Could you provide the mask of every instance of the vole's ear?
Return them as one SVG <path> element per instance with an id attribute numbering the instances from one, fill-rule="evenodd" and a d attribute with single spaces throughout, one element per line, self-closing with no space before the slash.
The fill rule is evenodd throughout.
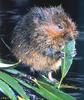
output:
<path id="1" fill-rule="evenodd" d="M 58 7 L 57 5 L 57 9 L 60 11 L 58 12 L 64 12 L 64 8 L 63 10 L 61 3 Z"/>
<path id="2" fill-rule="evenodd" d="M 61 5 L 57 6 L 57 9 L 62 9 L 62 5 L 60 4 Z"/>

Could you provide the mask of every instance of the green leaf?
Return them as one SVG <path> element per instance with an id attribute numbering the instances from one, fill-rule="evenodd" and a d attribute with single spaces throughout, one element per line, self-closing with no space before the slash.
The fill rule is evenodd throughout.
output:
<path id="1" fill-rule="evenodd" d="M 40 81 L 39 80 L 39 84 L 49 91 L 56 95 L 56 96 L 60 97 L 60 100 L 67 100 L 68 97 L 68 100 L 75 100 L 75 98 L 61 91 L 55 88 L 57 87 L 50 85 Z"/>
<path id="2" fill-rule="evenodd" d="M 6 68 L 13 67 L 19 64 L 19 62 L 11 64 L 12 63 L 6 63 L 6 61 L 2 59 L 0 59 L 0 69 Z"/>
<path id="3" fill-rule="evenodd" d="M 10 86 L 21 96 L 26 100 L 29 100 L 29 98 L 26 94 L 22 87 L 21 86 L 18 82 L 19 81 L 15 80 L 16 79 L 7 74 L 2 72 L 0 72 L 0 79 L 4 81 L 5 82 Z"/>
<path id="4" fill-rule="evenodd" d="M 24 76 L 24 77 L 27 76 L 25 73 L 21 72 L 16 69 L 10 68 L 6 69 L 2 69 L 2 71 L 6 71 L 5 72 L 17 75 Z"/>
<path id="5" fill-rule="evenodd" d="M 54 87 L 45 83 L 41 82 L 38 83 L 36 79 L 36 82 L 34 79 L 34 81 L 37 85 L 39 87 L 34 87 L 21 80 L 17 79 L 20 83 L 28 88 L 32 89 L 33 90 L 45 98 L 49 100 L 67 100 L 67 98 L 70 98 L 68 100 L 74 100 L 76 99 L 72 97 L 67 94 L 66 94 L 61 91 L 60 91 Z"/>
<path id="6" fill-rule="evenodd" d="M 65 77 L 69 70 L 71 66 L 73 59 L 72 53 L 74 52 L 75 46 L 75 41 L 73 40 L 71 41 L 70 41 L 65 44 L 64 50 L 65 56 L 64 54 L 64 59 L 62 59 L 62 65 L 61 69 L 62 73 L 62 77 Z"/>
<path id="7" fill-rule="evenodd" d="M 0 91 L 10 98 L 12 100 L 17 100 L 17 99 L 12 89 L 10 89 L 12 88 L 8 86 L 4 81 L 0 80 Z"/>
<path id="8" fill-rule="evenodd" d="M 40 86 L 40 88 L 38 84 L 38 88 L 32 86 L 21 80 L 17 79 L 20 83 L 28 88 L 32 89 L 33 90 L 45 98 L 49 100 L 62 100 L 56 96 L 44 88 Z"/>
<path id="9" fill-rule="evenodd" d="M 72 53 L 74 52 L 75 46 L 75 41 L 73 40 L 68 42 L 67 43 L 66 41 L 65 46 L 63 50 L 64 54 L 64 59 L 62 59 L 61 70 L 62 75 L 58 88 L 60 88 L 60 86 L 62 82 L 62 81 L 67 74 L 71 66 L 73 59 Z"/>

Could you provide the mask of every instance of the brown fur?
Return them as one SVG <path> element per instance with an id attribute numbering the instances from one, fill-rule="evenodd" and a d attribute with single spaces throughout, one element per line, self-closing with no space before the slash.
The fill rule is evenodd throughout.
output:
<path id="1" fill-rule="evenodd" d="M 51 58 L 47 56 L 45 56 L 41 53 L 47 48 L 50 47 L 57 51 L 61 51 L 61 49 L 65 43 L 66 41 L 70 41 L 70 39 L 75 39 L 77 35 L 76 26 L 72 19 L 67 16 L 67 15 L 61 7 L 51 7 L 47 8 L 45 7 L 43 8 L 39 7 L 35 7 L 31 9 L 16 26 L 14 30 L 11 43 L 12 43 L 12 51 L 14 54 L 21 62 L 31 66 L 31 70 L 32 69 L 39 71 L 48 71 L 52 70 L 56 71 L 59 67 L 60 63 L 60 58 Z"/>

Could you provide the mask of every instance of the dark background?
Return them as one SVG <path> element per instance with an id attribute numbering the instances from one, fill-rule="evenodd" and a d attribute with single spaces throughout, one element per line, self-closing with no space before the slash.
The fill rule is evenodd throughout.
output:
<path id="1" fill-rule="evenodd" d="M 17 23 L 22 17 L 24 15 L 28 12 L 31 7 L 36 6 L 55 6 L 61 4 L 65 10 L 72 18 L 75 22 L 76 22 L 79 33 L 79 37 L 78 37 L 76 46 L 77 50 L 77 54 L 78 53 L 75 59 L 74 60 L 74 61 L 70 70 L 71 73 L 73 73 L 73 74 L 69 74 L 69 77 L 67 74 L 68 80 L 71 77 L 75 77 L 74 80 L 76 83 L 77 81 L 79 85 L 77 86 L 82 86 L 84 89 L 84 0 L 0 0 L 0 39 L 3 35 L 4 40 L 5 38 L 6 43 L 10 44 L 10 37 L 12 33 L 12 31 L 14 27 Z M 8 53 L 7 47 L 6 49 L 5 47 L 1 40 L 0 41 L 0 51 L 2 51 L 4 52 L 0 53 L 0 57 L 1 55 L 2 57 Z M 84 91 L 80 92 L 83 95 L 79 97 L 82 98 L 79 100 L 83 100 L 84 98 L 83 93 L 84 95 Z"/>

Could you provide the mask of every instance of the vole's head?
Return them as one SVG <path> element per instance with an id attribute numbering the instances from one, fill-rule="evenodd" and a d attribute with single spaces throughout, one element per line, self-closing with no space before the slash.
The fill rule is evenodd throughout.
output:
<path id="1" fill-rule="evenodd" d="M 46 49 L 47 48 L 52 48 L 57 51 L 60 51 L 63 46 L 66 40 L 67 41 L 71 41 L 71 40 L 76 38 L 78 33 L 76 29 L 76 25 L 75 24 L 72 20 L 73 19 L 69 18 L 62 8 L 63 7 L 57 6 L 59 7 L 53 7 L 45 8 L 47 7 L 42 8 L 36 7 L 31 10 L 31 12 L 33 16 L 33 22 L 35 26 L 35 31 L 36 31 L 34 35 L 36 36 L 36 39 L 38 44 L 38 48 L 42 50 Z"/>

